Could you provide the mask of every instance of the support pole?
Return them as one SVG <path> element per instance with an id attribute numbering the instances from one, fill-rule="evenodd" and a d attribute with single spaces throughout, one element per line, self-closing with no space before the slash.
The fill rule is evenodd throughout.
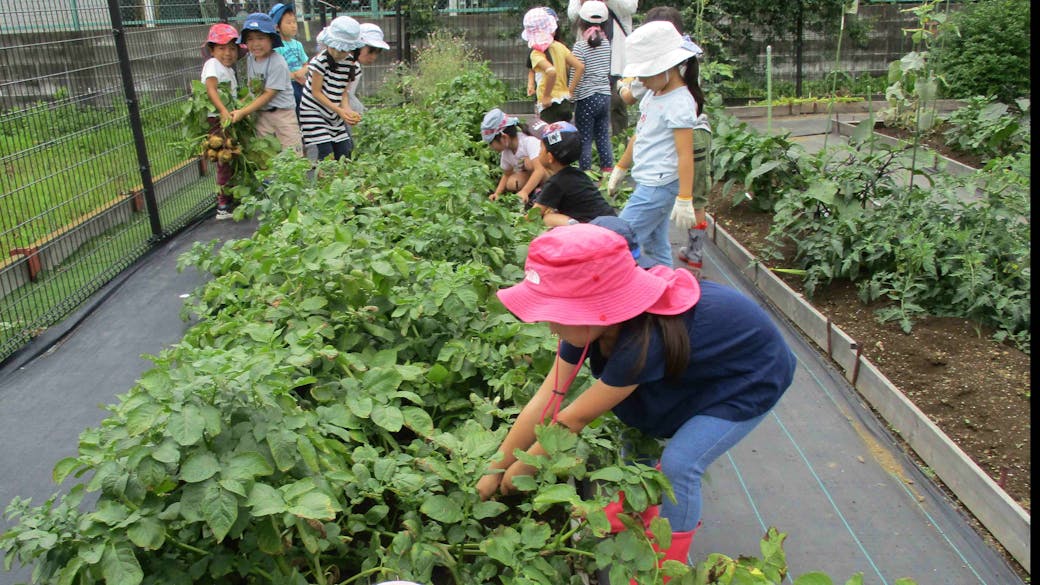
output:
<path id="1" fill-rule="evenodd" d="M 135 90 L 125 32 L 120 11 L 119 0 L 108 0 L 108 5 L 123 86 L 139 167 L 146 207 L 148 212 L 153 241 L 161 237 L 163 232 L 158 209 L 145 140 L 139 105 Z"/>

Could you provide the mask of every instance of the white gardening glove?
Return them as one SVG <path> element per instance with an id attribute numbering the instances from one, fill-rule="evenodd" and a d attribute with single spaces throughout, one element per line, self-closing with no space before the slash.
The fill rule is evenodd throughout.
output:
<path id="1" fill-rule="evenodd" d="M 620 166 L 615 166 L 612 171 L 608 180 L 608 195 L 613 198 L 619 188 L 621 182 L 627 174 L 627 169 Z"/>
<path id="2" fill-rule="evenodd" d="M 640 101 L 645 94 L 647 90 L 645 86 L 638 79 L 634 79 L 630 84 L 628 88 L 632 96 L 636 101 Z"/>
<path id="3" fill-rule="evenodd" d="M 692 204 L 692 197 L 684 197 L 680 196 L 676 198 L 670 217 L 671 221 L 676 224 L 679 228 L 686 230 L 690 229 L 695 225 L 696 221 L 694 210 Z"/>

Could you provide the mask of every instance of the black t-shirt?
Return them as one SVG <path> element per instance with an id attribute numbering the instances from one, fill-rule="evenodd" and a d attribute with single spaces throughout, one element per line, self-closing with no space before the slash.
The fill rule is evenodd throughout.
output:
<path id="1" fill-rule="evenodd" d="M 585 223 L 599 216 L 616 216 L 617 212 L 603 197 L 596 185 L 584 172 L 572 166 L 567 166 L 546 180 L 537 199 L 537 203 Z"/>

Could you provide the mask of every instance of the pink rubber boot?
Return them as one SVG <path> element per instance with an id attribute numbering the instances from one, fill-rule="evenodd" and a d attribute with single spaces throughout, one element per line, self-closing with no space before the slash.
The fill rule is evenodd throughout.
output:
<path id="1" fill-rule="evenodd" d="M 688 565 L 688 560 L 689 550 L 692 545 L 694 534 L 701 525 L 700 521 L 693 531 L 679 532 L 672 532 L 672 538 L 671 545 L 668 549 L 664 551 L 664 557 L 658 560 L 658 568 L 667 560 L 675 560 Z M 670 577 L 665 576 L 662 581 L 667 584 L 670 580 Z M 655 552 L 661 552 L 656 543 L 653 546 Z M 636 579 L 630 580 L 630 585 L 637 585 Z"/>

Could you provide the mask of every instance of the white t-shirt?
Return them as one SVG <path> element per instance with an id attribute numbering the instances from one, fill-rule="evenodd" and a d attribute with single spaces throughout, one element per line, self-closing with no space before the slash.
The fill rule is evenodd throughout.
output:
<path id="1" fill-rule="evenodd" d="M 211 57 L 204 63 L 201 74 L 201 80 L 204 84 L 207 78 L 213 77 L 217 79 L 218 84 L 222 82 L 230 82 L 232 96 L 237 94 L 237 82 L 234 69 L 223 65 L 216 57 Z M 217 116 L 219 114 L 216 108 L 212 108 L 209 114 L 211 116 Z"/>
<path id="2" fill-rule="evenodd" d="M 524 165 L 524 160 L 529 159 L 536 159 L 540 156 L 541 148 L 541 141 L 535 137 L 518 131 L 518 146 L 515 152 L 508 149 L 504 150 L 501 154 L 501 168 L 504 170 L 510 170 L 514 172 L 520 172 L 525 170 Z"/>
<path id="3" fill-rule="evenodd" d="M 652 91 L 647 93 L 640 102 L 640 116 L 637 126 L 633 154 L 633 166 L 630 176 L 639 184 L 649 186 L 659 186 L 668 184 L 678 179 L 678 156 L 675 146 L 674 129 L 695 128 L 701 126 L 697 119 L 695 101 L 686 86 L 681 86 L 663 95 L 654 95 Z"/>

